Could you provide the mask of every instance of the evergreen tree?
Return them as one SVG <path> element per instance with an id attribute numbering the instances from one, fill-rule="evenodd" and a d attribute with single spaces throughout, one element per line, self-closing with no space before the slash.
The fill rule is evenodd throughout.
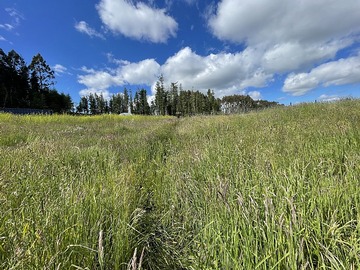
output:
<path id="1" fill-rule="evenodd" d="M 130 100 L 129 94 L 127 88 L 124 88 L 123 95 L 123 99 L 121 111 L 123 114 L 123 112 L 128 113 L 129 111 L 129 98 Z"/>
<path id="2" fill-rule="evenodd" d="M 166 106 L 167 108 L 166 99 L 166 93 L 164 85 L 164 79 L 163 75 L 160 75 L 159 79 L 156 83 L 155 90 L 156 91 L 155 98 L 155 105 L 157 114 L 164 115 L 166 114 Z"/>
<path id="3" fill-rule="evenodd" d="M 130 111 L 127 112 L 132 113 L 134 110 L 134 105 L 132 95 L 131 89 L 129 92 L 129 105 L 128 107 Z"/>
<path id="4" fill-rule="evenodd" d="M 104 98 L 102 93 L 99 95 L 95 94 L 95 96 L 97 107 L 97 113 L 103 114 L 104 112 L 105 114 L 106 106 L 106 102 Z"/>
<path id="5" fill-rule="evenodd" d="M 177 82 L 175 83 L 171 83 L 170 87 L 169 100 L 169 114 L 175 116 L 177 112 L 179 100 L 179 96 Z"/>
<path id="6" fill-rule="evenodd" d="M 150 114 L 150 107 L 147 100 L 147 93 L 145 89 L 141 89 L 139 92 L 140 98 L 141 110 L 141 114 L 148 115 Z"/>
<path id="7" fill-rule="evenodd" d="M 134 102 L 134 113 L 137 114 L 147 115 L 150 114 L 150 107 L 147 100 L 147 93 L 145 89 L 140 89 L 135 93 Z"/>
<path id="8" fill-rule="evenodd" d="M 92 115 L 93 115 L 97 114 L 98 110 L 97 101 L 94 94 L 91 93 L 88 98 L 89 102 L 89 110 Z"/>
<path id="9" fill-rule="evenodd" d="M 84 97 L 81 97 L 79 104 L 77 108 L 77 112 L 80 113 L 88 114 L 89 112 L 89 105 L 88 98 L 86 96 L 82 96 Z"/>
<path id="10" fill-rule="evenodd" d="M 112 96 L 109 102 L 110 108 L 109 108 L 111 113 L 118 114 L 124 112 L 124 97 L 119 92 L 118 94 L 112 95 Z"/>

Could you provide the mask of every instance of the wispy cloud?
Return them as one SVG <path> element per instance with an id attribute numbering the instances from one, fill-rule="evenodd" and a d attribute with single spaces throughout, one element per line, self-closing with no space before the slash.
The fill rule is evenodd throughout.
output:
<path id="1" fill-rule="evenodd" d="M 68 73 L 68 69 L 64 66 L 60 64 L 56 64 L 56 65 L 52 67 L 56 74 L 56 75 L 60 76 L 64 74 L 71 75 L 72 75 L 69 71 Z"/>
<path id="2" fill-rule="evenodd" d="M 14 26 L 10 24 L 6 23 L 4 24 L 0 24 L 0 28 L 4 29 L 8 31 L 12 31 L 10 30 L 14 29 Z"/>
<path id="3" fill-rule="evenodd" d="M 6 8 L 5 10 L 8 14 L 10 22 L 2 23 L 0 24 L 0 28 L 9 31 L 11 31 L 18 27 L 21 23 L 21 21 L 25 19 L 23 15 L 17 10 L 13 8 Z"/>
<path id="4" fill-rule="evenodd" d="M 80 32 L 86 34 L 91 37 L 97 37 L 105 40 L 105 38 L 103 34 L 97 31 L 91 27 L 85 21 L 81 21 L 75 24 L 75 29 Z"/>

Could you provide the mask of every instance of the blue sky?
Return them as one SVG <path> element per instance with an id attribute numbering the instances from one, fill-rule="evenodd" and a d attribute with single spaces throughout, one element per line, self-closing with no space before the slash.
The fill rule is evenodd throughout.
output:
<path id="1" fill-rule="evenodd" d="M 285 104 L 321 100 L 332 100 L 344 97 L 360 97 L 360 0 L 304 0 L 300 1 L 280 0 L 226 0 L 214 1 L 192 0 L 145 0 L 141 1 L 107 0 L 66 0 L 58 1 L 0 0 L 0 47 L 6 52 L 13 49 L 23 56 L 29 65 L 33 56 L 39 53 L 56 72 L 56 89 L 71 96 L 76 103 L 82 94 L 101 93 L 107 97 L 114 93 L 122 92 L 125 87 L 135 92 L 139 88 L 147 88 L 149 96 L 154 95 L 154 85 L 159 75 L 163 74 L 168 85 L 172 82 L 180 82 L 183 88 L 204 91 L 211 88 L 218 97 L 236 94 L 248 94 L 254 98 L 275 101 Z"/>

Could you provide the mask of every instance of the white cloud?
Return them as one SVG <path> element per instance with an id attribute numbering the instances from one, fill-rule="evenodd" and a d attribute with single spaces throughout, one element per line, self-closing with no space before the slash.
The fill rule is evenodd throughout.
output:
<path id="1" fill-rule="evenodd" d="M 117 76 L 121 78 L 125 81 L 130 84 L 142 84 L 151 85 L 156 78 L 159 74 L 159 70 L 160 66 L 154 59 L 147 59 L 136 63 L 129 63 L 121 67 L 117 72 Z"/>
<path id="2" fill-rule="evenodd" d="M 115 33 L 119 33 L 125 36 L 139 40 L 145 40 L 157 43 L 164 43 L 171 37 L 175 37 L 178 26 L 175 20 L 171 17 L 167 15 L 165 10 L 153 8 L 140 1 L 135 6 L 131 1 L 119 0 L 101 0 L 97 7 L 98 12 L 102 21 L 106 26 L 108 28 Z"/>
<path id="3" fill-rule="evenodd" d="M 16 21 L 18 21 L 22 19 L 23 21 L 24 17 L 19 11 L 14 8 L 5 8 L 5 11 L 8 12 L 9 16 L 13 17 L 13 19 L 14 17 Z"/>
<path id="4" fill-rule="evenodd" d="M 331 102 L 340 100 L 340 97 L 337 95 L 328 95 L 325 94 L 321 95 L 318 99 L 320 100 L 318 101 L 325 102 Z"/>
<path id="5" fill-rule="evenodd" d="M 0 28 L 9 31 L 11 31 L 18 27 L 21 23 L 22 20 L 24 20 L 24 16 L 17 10 L 14 8 L 5 8 L 5 10 L 8 14 L 10 18 L 11 22 L 0 24 Z"/>
<path id="6" fill-rule="evenodd" d="M 264 53 L 263 59 L 261 64 L 268 72 L 285 73 L 289 71 L 294 71 L 308 68 L 325 60 L 334 58 L 339 50 L 348 47 L 352 42 L 348 39 L 344 39 L 322 44 L 311 44 L 304 46 L 298 42 L 277 44 L 267 49 Z"/>
<path id="7" fill-rule="evenodd" d="M 310 90 L 318 86 L 319 82 L 317 78 L 309 76 L 309 74 L 307 73 L 298 73 L 300 74 L 290 73 L 284 82 L 283 91 L 286 92 L 290 93 L 295 96 L 300 96 L 305 94 Z"/>
<path id="8" fill-rule="evenodd" d="M 81 21 L 77 23 L 76 22 L 74 26 L 76 30 L 82 33 L 84 33 L 90 36 L 91 37 L 97 37 L 103 39 L 105 39 L 104 35 L 92 28 L 84 21 Z"/>
<path id="9" fill-rule="evenodd" d="M 6 41 L 6 39 L 2 36 L 0 34 L 0 41 Z"/>
<path id="10" fill-rule="evenodd" d="M 248 92 L 248 95 L 254 100 L 260 100 L 262 97 L 260 92 L 258 91 L 252 91 Z"/>
<path id="11" fill-rule="evenodd" d="M 304 95 L 316 87 L 360 83 L 360 55 L 334 61 L 339 51 L 348 48 L 360 40 L 360 0 L 346 0 L 346 4 L 333 0 L 306 0 L 293 2 L 286 0 L 223 0 L 216 6 L 210 3 L 204 13 L 209 19 L 209 26 L 213 34 L 220 39 L 236 43 L 242 43 L 245 47 L 244 51 L 233 53 L 223 52 L 205 55 L 198 54 L 189 47 L 185 47 L 170 57 L 162 64 L 153 59 L 147 59 L 137 62 L 115 59 L 111 53 L 107 55 L 109 63 L 116 67 L 99 70 L 83 68 L 84 74 L 78 76 L 78 82 L 87 87 L 80 93 L 108 93 L 110 87 L 130 84 L 154 86 L 160 74 L 164 75 L 166 85 L 176 81 L 182 84 L 183 89 L 193 89 L 205 92 L 209 88 L 215 91 L 217 97 L 235 94 L 248 94 L 254 99 L 261 99 L 261 93 L 257 91 L 246 92 L 247 87 L 264 87 L 273 79 L 275 74 L 287 75 L 282 91 L 295 96 Z M 166 10 L 154 8 L 156 1 L 139 2 L 127 0 L 101 0 L 97 7 L 99 15 L 106 28 L 116 33 L 139 40 L 145 40 L 157 43 L 166 42 L 171 36 L 175 37 L 178 26 L 175 20 L 167 14 Z M 78 30 L 92 36 L 100 34 L 81 21 L 77 26 Z M 195 2 L 192 0 L 182 0 L 190 4 Z M 165 1 L 169 7 L 174 1 Z"/>
<path id="12" fill-rule="evenodd" d="M 104 71 L 98 71 L 93 69 L 89 69 L 85 67 L 81 67 L 81 71 L 87 74 L 83 75 L 78 75 L 78 82 L 86 86 L 86 88 L 81 90 L 80 93 L 79 91 L 80 96 L 87 96 L 90 94 L 97 94 L 99 95 L 102 94 L 106 100 L 110 97 L 110 92 L 109 94 L 108 88 L 114 85 L 118 85 L 118 84 L 113 77 L 113 75 L 108 72 Z"/>
<path id="13" fill-rule="evenodd" d="M 208 24 L 213 34 L 220 39 L 236 43 L 242 43 L 264 55 L 260 65 L 267 73 L 284 73 L 298 71 L 305 71 L 313 66 L 335 58 L 338 51 L 351 45 L 357 40 L 357 36 L 360 32 L 360 0 L 346 0 L 346 4 L 340 1 L 332 0 L 307 0 L 299 1 L 277 0 L 222 0 L 209 16 Z"/>
<path id="14" fill-rule="evenodd" d="M 80 95 L 84 95 L 84 93 L 95 93 L 108 92 L 109 87 L 118 86 L 122 86 L 128 84 L 135 84 L 142 85 L 140 84 L 150 85 L 156 80 L 160 72 L 159 70 L 160 66 L 154 59 L 148 59 L 135 63 L 131 63 L 127 61 L 113 59 L 111 55 L 108 55 L 110 62 L 118 64 L 118 67 L 111 69 L 103 70 L 99 70 L 89 69 L 84 66 L 81 70 L 87 74 L 82 75 L 78 75 L 78 82 L 86 86 L 87 88 L 81 91 Z"/>
<path id="15" fill-rule="evenodd" d="M 215 36 L 221 39 L 237 42 L 245 42 L 250 45 L 262 43 L 269 43 L 274 44 L 286 42 L 314 43 L 321 42 L 335 38 L 340 38 L 344 36 L 360 30 L 359 20 L 360 16 L 360 1 L 356 0 L 346 0 L 346 3 L 334 0 L 319 0 L 315 1 L 311 0 L 296 1 L 280 0 L 224 0 L 219 3 L 216 13 L 209 19 L 209 24 Z"/>
<path id="16" fill-rule="evenodd" d="M 315 88 L 321 86 L 325 86 L 340 85 L 360 83 L 360 55 L 344 59 L 340 59 L 336 61 L 332 61 L 321 65 L 313 69 L 308 73 L 299 73 L 297 74 L 293 73 L 289 75 L 284 82 L 283 91 L 291 94 L 297 96 L 305 94 Z"/>
<path id="17" fill-rule="evenodd" d="M 209 88 L 215 91 L 216 96 L 221 97 L 225 95 L 237 94 L 241 92 L 246 88 L 250 86 L 260 87 L 265 86 L 272 76 L 266 73 L 255 64 L 254 59 L 258 59 L 256 51 L 246 50 L 240 53 L 234 54 L 227 53 L 213 54 L 206 56 L 201 56 L 192 51 L 188 46 L 166 60 L 162 66 L 153 59 L 147 59 L 139 62 L 133 63 L 127 61 L 114 59 L 112 55 L 108 55 L 109 62 L 114 63 L 119 66 L 113 69 L 107 70 L 81 69 L 87 74 L 78 76 L 78 82 L 87 86 L 88 89 L 96 89 L 105 90 L 113 86 L 119 86 L 127 84 L 144 84 L 153 87 L 160 74 L 164 75 L 166 86 L 173 82 L 178 82 L 182 84 L 183 89 L 192 89 L 206 92 Z M 255 90 L 253 96 L 259 95 Z"/>
<path id="18" fill-rule="evenodd" d="M 53 68 L 55 72 L 59 73 L 63 73 L 66 72 L 67 68 L 63 66 L 60 64 L 56 64 Z"/>
<path id="19" fill-rule="evenodd" d="M 98 91 L 102 91 L 107 90 L 110 86 L 121 85 L 125 83 L 122 81 L 118 81 L 115 75 L 107 71 L 97 71 L 90 69 L 83 68 L 83 71 L 87 72 L 87 74 L 78 76 L 78 82 L 85 85 L 89 89 L 95 89 Z"/>
<path id="20" fill-rule="evenodd" d="M 93 94 L 101 95 L 103 96 L 105 100 L 109 100 L 111 96 L 110 92 L 107 90 L 101 90 L 89 88 L 88 88 L 80 91 L 79 94 L 81 96 L 90 96 L 88 95 Z"/>
<path id="21" fill-rule="evenodd" d="M 61 76 L 62 74 L 66 74 L 71 75 L 71 74 L 66 67 L 60 64 L 57 64 L 51 68 L 55 71 L 56 75 Z"/>
<path id="22" fill-rule="evenodd" d="M 215 90 L 217 96 L 222 96 L 235 93 L 249 86 L 264 87 L 271 76 L 263 71 L 257 64 L 259 60 L 259 56 L 256 51 L 249 49 L 243 51 L 235 54 L 227 53 L 212 54 L 205 56 L 201 56 L 192 51 L 188 46 L 169 58 L 161 68 L 167 83 L 180 81 L 185 89 L 195 89 L 205 91 L 209 88 Z"/>
<path id="23" fill-rule="evenodd" d="M 13 25 L 6 23 L 4 24 L 0 24 L 0 28 L 4 29 L 8 31 L 10 31 L 15 28 Z"/>

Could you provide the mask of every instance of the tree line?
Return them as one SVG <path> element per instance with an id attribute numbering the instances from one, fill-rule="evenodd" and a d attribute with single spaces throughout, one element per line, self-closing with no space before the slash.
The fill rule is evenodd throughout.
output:
<path id="1" fill-rule="evenodd" d="M 112 113 L 116 114 L 127 113 L 146 115 L 158 115 L 187 116 L 199 114 L 214 114 L 223 113 L 227 114 L 242 113 L 276 106 L 280 105 L 276 102 L 272 102 L 264 100 L 254 100 L 248 95 L 240 95 L 224 96 L 222 99 L 216 98 L 213 91 L 209 89 L 205 95 L 201 91 L 183 90 L 181 84 L 177 83 L 172 83 L 166 87 L 164 83 L 164 77 L 161 75 L 156 83 L 155 88 L 156 93 L 153 100 L 149 102 L 146 89 L 138 89 L 133 96 L 130 89 L 124 88 L 122 93 L 113 94 L 107 101 L 102 94 L 91 94 L 82 97 L 75 111 L 81 114 L 95 114 Z"/>
<path id="2" fill-rule="evenodd" d="M 170 87 L 166 88 L 164 84 L 164 79 L 161 75 L 155 87 L 156 93 L 154 98 L 155 99 L 149 102 L 147 92 L 145 89 L 138 89 L 134 95 L 125 87 L 123 93 L 114 94 L 107 101 L 102 94 L 91 94 L 81 97 L 79 104 L 76 109 L 77 112 L 81 114 L 92 114 L 113 113 L 117 114 L 128 113 L 146 115 L 159 115 L 186 116 L 198 114 L 210 114 L 219 113 L 221 110 L 221 100 L 215 97 L 213 91 L 209 90 L 204 94 L 198 91 L 183 90 L 181 86 L 176 83 L 171 83 Z"/>
<path id="3" fill-rule="evenodd" d="M 27 65 L 23 58 L 14 50 L 9 51 L 7 54 L 0 48 L 0 108 L 22 108 L 45 109 L 50 109 L 56 112 L 67 112 L 71 110 L 73 105 L 72 102 L 71 97 L 62 93 L 58 93 L 54 88 L 54 72 L 39 53 L 32 58 L 31 64 Z"/>
<path id="4" fill-rule="evenodd" d="M 276 102 L 271 102 L 264 100 L 255 101 L 249 95 L 240 95 L 226 96 L 221 99 L 215 97 L 214 92 L 209 89 L 205 94 L 199 91 L 189 90 L 184 90 L 179 82 L 172 82 L 169 86 L 165 86 L 163 74 L 161 75 L 155 85 L 155 95 L 153 100 L 149 101 L 146 89 L 138 89 L 133 95 L 131 91 L 126 88 L 121 93 L 113 94 L 110 98 L 106 98 L 101 94 L 94 93 L 86 96 L 82 96 L 76 108 L 76 113 L 81 114 L 89 114 L 93 115 L 97 114 L 112 113 L 116 114 L 127 113 L 147 115 L 157 115 L 188 116 L 198 114 L 241 113 L 259 109 L 271 107 L 280 105 Z M 49 109 L 58 113 L 73 112 L 73 103 L 70 96 L 62 93 L 58 93 L 54 86 L 54 82 L 55 76 L 53 71 L 40 54 L 35 55 L 28 66 L 24 60 L 16 51 L 12 50 L 6 54 L 0 47 L 0 108 L 18 108 Z"/>

